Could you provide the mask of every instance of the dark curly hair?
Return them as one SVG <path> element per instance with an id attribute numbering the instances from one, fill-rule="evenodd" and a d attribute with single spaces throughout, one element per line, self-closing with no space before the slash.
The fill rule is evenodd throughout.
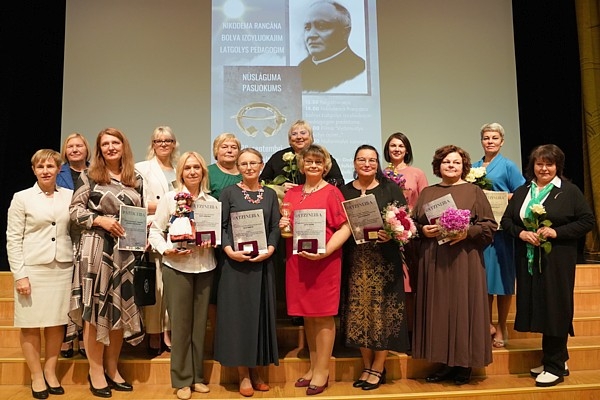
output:
<path id="1" fill-rule="evenodd" d="M 434 175 L 441 178 L 440 166 L 445 157 L 449 154 L 455 152 L 461 156 L 462 160 L 463 168 L 461 176 L 462 179 L 465 179 L 471 168 L 471 163 L 469 154 L 466 151 L 459 147 L 454 145 L 447 145 L 437 149 L 434 154 L 432 163 Z"/>

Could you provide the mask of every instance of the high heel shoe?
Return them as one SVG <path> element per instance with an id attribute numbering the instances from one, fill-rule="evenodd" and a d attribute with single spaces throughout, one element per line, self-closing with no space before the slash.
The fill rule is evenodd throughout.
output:
<path id="1" fill-rule="evenodd" d="M 117 391 L 133 391 L 133 386 L 129 383 L 125 381 L 123 382 L 116 382 L 113 380 L 105 373 L 105 377 L 109 386 L 113 389 Z"/>
<path id="2" fill-rule="evenodd" d="M 60 349 L 60 353 L 63 358 L 72 358 L 74 354 L 73 346 L 73 342 L 72 341 L 67 343 L 69 349 L 65 350 Z"/>
<path id="3" fill-rule="evenodd" d="M 49 394 L 56 395 L 63 395 L 65 392 L 63 387 L 59 384 L 59 386 L 55 387 L 50 386 L 45 377 L 44 375 L 44 380 L 47 387 L 47 390 Z"/>
<path id="4" fill-rule="evenodd" d="M 382 372 L 372 370 L 368 373 L 379 378 L 377 383 L 371 383 L 367 381 L 362 385 L 362 390 L 373 390 L 378 388 L 381 384 L 385 384 L 386 382 L 386 372 L 385 367 Z"/>
<path id="5" fill-rule="evenodd" d="M 306 390 L 306 395 L 316 395 L 322 393 L 328 386 L 328 377 L 324 385 L 320 386 L 313 385 L 309 385 Z"/>
<path id="6" fill-rule="evenodd" d="M 353 387 L 358 388 L 362 387 L 368 381 L 366 380 L 358 379 L 353 383 Z M 373 371 L 370 369 L 366 368 L 361 372 L 361 376 L 365 373 L 369 374 Z"/>
<path id="7" fill-rule="evenodd" d="M 300 377 L 302 378 L 297 379 L 297 380 L 294 385 L 296 387 L 306 387 L 310 386 L 310 381 L 311 380 Z"/>
<path id="8" fill-rule="evenodd" d="M 35 399 L 47 399 L 49 396 L 49 392 L 47 388 L 41 391 L 34 391 L 33 386 L 33 382 L 31 386 L 32 397 Z"/>
<path id="9" fill-rule="evenodd" d="M 111 398 L 112 394 L 110 386 L 105 386 L 107 387 L 97 389 L 93 386 L 90 375 L 88 375 L 88 379 L 91 393 L 95 396 L 100 397 L 107 398 Z"/>
<path id="10" fill-rule="evenodd" d="M 150 334 L 147 343 L 147 354 L 152 357 L 156 357 L 160 355 L 163 351 L 163 342 L 160 334 Z M 158 347 L 153 347 L 152 344 L 156 345 L 156 340 L 158 337 Z"/>

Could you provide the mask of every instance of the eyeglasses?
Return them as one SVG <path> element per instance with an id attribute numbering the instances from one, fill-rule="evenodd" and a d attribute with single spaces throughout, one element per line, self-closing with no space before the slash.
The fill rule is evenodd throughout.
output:
<path id="1" fill-rule="evenodd" d="M 377 161 L 379 160 L 375 159 L 358 158 L 354 160 L 359 164 L 365 164 L 367 163 L 373 165 L 375 165 L 379 162 Z"/>
<path id="2" fill-rule="evenodd" d="M 321 166 L 325 163 L 321 160 L 306 160 L 305 158 L 304 163 L 305 165 L 309 166 L 313 164 L 317 166 Z"/>
<path id="3" fill-rule="evenodd" d="M 162 140 L 153 140 L 153 143 L 156 144 L 161 144 L 159 145 L 166 144 L 170 144 L 174 142 L 174 140 L 172 139 L 164 139 Z"/>
<path id="4" fill-rule="evenodd" d="M 251 167 L 254 169 L 258 167 L 258 166 L 262 164 L 262 162 L 259 162 L 254 161 L 250 162 L 243 162 L 238 164 L 238 167 L 244 169 L 248 169 L 246 168 Z"/>

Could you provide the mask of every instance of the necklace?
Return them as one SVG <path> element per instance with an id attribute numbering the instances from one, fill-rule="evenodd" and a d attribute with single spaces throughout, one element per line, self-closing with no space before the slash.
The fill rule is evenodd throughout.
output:
<path id="1" fill-rule="evenodd" d="M 241 190 L 242 188 L 242 193 L 244 197 L 244 199 L 250 203 L 255 204 L 259 204 L 263 198 L 264 192 L 263 186 L 259 186 L 257 198 L 256 199 L 252 199 L 247 191 L 244 187 L 240 186 Z"/>
<path id="2" fill-rule="evenodd" d="M 302 199 L 301 197 L 300 203 L 302 202 L 313 193 L 317 190 L 318 190 L 321 184 L 322 180 L 314 187 L 313 187 L 311 191 L 309 192 L 306 191 L 306 183 L 302 188 L 302 195 L 301 193 Z"/>

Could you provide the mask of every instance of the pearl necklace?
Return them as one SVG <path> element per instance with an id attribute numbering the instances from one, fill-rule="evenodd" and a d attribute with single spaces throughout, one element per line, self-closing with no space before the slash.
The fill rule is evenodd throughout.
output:
<path id="1" fill-rule="evenodd" d="M 244 199 L 250 203 L 255 204 L 259 204 L 263 198 L 264 192 L 263 186 L 259 186 L 257 198 L 256 199 L 252 199 L 246 189 L 241 186 L 239 187 L 242 189 L 242 193 L 244 197 Z"/>
<path id="2" fill-rule="evenodd" d="M 306 187 L 306 183 L 302 188 L 302 197 L 300 201 L 301 204 L 307 197 L 308 197 L 317 190 L 318 190 L 321 184 L 322 180 L 314 187 L 313 187 L 311 191 L 309 192 L 307 192 L 305 191 Z"/>

